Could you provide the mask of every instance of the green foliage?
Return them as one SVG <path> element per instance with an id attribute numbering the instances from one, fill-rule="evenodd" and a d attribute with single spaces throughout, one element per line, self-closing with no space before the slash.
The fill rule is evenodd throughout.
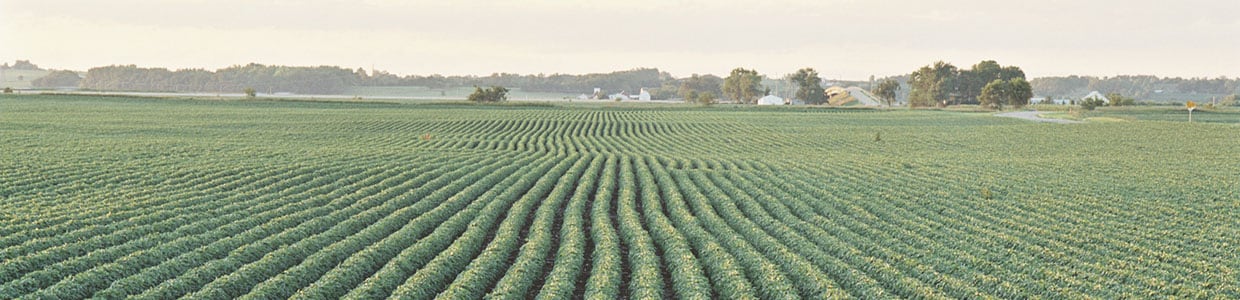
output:
<path id="1" fill-rule="evenodd" d="M 705 105 L 711 105 L 717 103 L 717 96 L 712 92 L 705 92 L 694 95 L 694 102 L 698 104 Z"/>
<path id="2" fill-rule="evenodd" d="M 951 98 L 956 86 L 959 72 L 957 68 L 949 63 L 939 61 L 930 66 L 924 66 L 910 75 L 909 82 L 911 89 L 909 97 L 909 103 L 910 107 L 929 107 L 946 105 Z"/>
<path id="3" fill-rule="evenodd" d="M 1089 98 L 1087 99 L 1083 99 L 1077 102 L 1083 109 L 1088 110 L 1093 110 L 1097 107 L 1106 105 L 1106 102 L 1101 99 L 1097 98 Z"/>
<path id="4" fill-rule="evenodd" d="M 978 98 L 981 106 L 993 109 L 1000 109 L 1008 98 L 1011 91 L 1011 85 L 1007 82 L 999 79 L 995 79 L 983 88 Z"/>
<path id="5" fill-rule="evenodd" d="M 53 71 L 42 77 L 36 79 L 31 82 L 31 86 L 36 87 L 45 88 L 68 87 L 77 87 L 82 78 L 77 73 L 72 71 L 58 70 L 60 71 Z"/>
<path id="6" fill-rule="evenodd" d="M 960 71 L 959 85 L 957 89 L 959 96 L 956 100 L 958 104 L 967 104 L 980 103 L 980 96 L 983 88 L 994 80 L 1010 81 L 1019 78 L 1023 79 L 1025 76 L 1024 72 L 1019 67 L 1013 66 L 1002 67 L 996 61 L 990 60 L 986 60 L 974 65 L 971 69 Z"/>
<path id="7" fill-rule="evenodd" d="M 257 96 L 257 92 L 254 88 L 250 87 L 247 87 L 243 89 L 243 94 L 248 98 L 254 98 Z"/>
<path id="8" fill-rule="evenodd" d="M 709 93 L 714 96 L 722 93 L 723 78 L 712 75 L 704 75 L 692 74 L 690 77 L 679 80 L 680 82 L 677 92 L 678 96 L 688 102 L 697 102 L 699 96 L 705 93 Z"/>
<path id="9" fill-rule="evenodd" d="M 1135 98 L 1126 97 L 1118 93 L 1108 93 L 1105 97 L 1109 100 L 1108 105 L 1113 106 L 1130 106 L 1135 105 Z"/>
<path id="10" fill-rule="evenodd" d="M 691 299 L 976 298 L 1021 299 L 1231 298 L 1240 291 L 1230 270 L 1240 239 L 1226 223 L 1235 219 L 1236 164 L 1219 163 L 1218 158 L 1240 156 L 1234 137 L 1235 112 L 1195 111 L 1196 124 L 1186 124 L 1182 108 L 1126 108 L 1090 113 L 1127 120 L 1046 127 L 973 113 L 912 110 L 792 109 L 762 110 L 688 106 L 671 109 L 604 105 L 580 106 L 381 105 L 360 103 L 228 101 L 86 96 L 0 96 L 6 114 L 0 132 L 0 299 L 144 298 L 281 299 L 675 298 Z M 1167 178 L 1201 178 L 1168 184 Z"/>
<path id="11" fill-rule="evenodd" d="M 80 88 L 98 90 L 147 91 L 195 92 L 213 92 L 241 90 L 245 87 L 253 87 L 272 92 L 287 92 L 301 94 L 340 94 L 347 88 L 355 84 L 357 76 L 353 71 L 345 68 L 325 66 L 307 67 L 269 66 L 251 63 L 243 66 L 234 66 L 214 71 L 198 69 L 185 69 L 173 71 L 163 68 L 139 68 L 134 65 L 125 65 L 90 68 L 80 84 Z"/>
<path id="12" fill-rule="evenodd" d="M 985 103 L 981 98 L 984 87 L 997 80 L 1008 82 L 1018 79 L 1024 81 L 1024 72 L 1018 67 L 1012 66 L 1002 67 L 996 61 L 986 60 L 975 65 L 970 69 L 960 70 L 951 64 L 940 61 L 930 66 L 925 66 L 910 75 L 909 83 L 912 89 L 910 93 L 910 106 L 939 106 L 955 104 L 980 104 L 994 107 L 998 104 Z M 1000 101 L 1007 105 L 1022 106 L 1027 104 L 1027 100 L 1017 100 L 1015 96 L 1028 94 L 1032 98 L 1032 88 L 1024 88 L 1028 83 L 1017 83 L 1010 92 L 1015 93 L 1001 98 L 1008 100 Z M 1031 91 L 1026 94 L 1025 90 Z"/>
<path id="13" fill-rule="evenodd" d="M 1033 96 L 1028 82 L 1023 79 L 1018 77 L 1007 81 L 1000 79 L 996 79 L 985 86 L 978 97 L 981 106 L 993 109 L 1000 109 L 1005 105 L 1019 108 L 1027 105 L 1029 100 Z"/>
<path id="14" fill-rule="evenodd" d="M 795 99 L 803 100 L 807 104 L 823 104 L 826 100 L 826 96 L 821 85 L 822 80 L 819 76 L 818 72 L 811 68 L 802 68 L 795 73 L 789 75 L 788 79 L 797 85 L 798 89 L 795 95 Z"/>
<path id="15" fill-rule="evenodd" d="M 507 88 L 499 86 L 495 86 L 488 88 L 483 88 L 475 87 L 475 91 L 468 96 L 467 100 L 476 103 L 487 103 L 502 102 L 507 100 L 507 94 L 509 90 Z"/>
<path id="16" fill-rule="evenodd" d="M 6 94 L 12 94 L 14 92 L 12 88 L 10 87 L 6 87 L 3 89 L 3 93 Z"/>
<path id="17" fill-rule="evenodd" d="M 901 89 L 899 82 L 893 79 L 886 79 L 878 82 L 871 92 L 882 100 L 888 106 L 892 106 L 897 98 L 897 92 Z"/>
<path id="18" fill-rule="evenodd" d="M 1029 104 L 1030 99 L 1033 97 L 1032 86 L 1022 77 L 1013 77 L 1008 82 L 1009 86 L 1008 105 L 1019 108 Z"/>
<path id="19" fill-rule="evenodd" d="M 743 104 L 755 104 L 757 99 L 765 95 L 761 84 L 762 76 L 758 74 L 756 70 L 749 70 L 742 68 L 737 68 L 732 70 L 729 76 L 724 79 L 722 87 L 724 98 Z"/>

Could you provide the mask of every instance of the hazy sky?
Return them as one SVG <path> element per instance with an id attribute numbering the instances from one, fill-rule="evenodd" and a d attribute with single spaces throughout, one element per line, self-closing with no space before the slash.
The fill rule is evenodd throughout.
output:
<path id="1" fill-rule="evenodd" d="M 151 67 L 214 69 L 251 62 L 286 65 L 331 65 L 383 69 L 396 74 L 585 73 L 656 67 L 680 77 L 695 73 L 725 74 L 734 67 L 748 67 L 776 78 L 802 67 L 814 67 L 827 78 L 857 79 L 906 73 L 940 59 L 965 67 L 987 58 L 1022 67 L 1030 76 L 1143 74 L 1192 77 L 1240 76 L 1240 0 L 1142 0 L 940 1 L 826 0 L 792 1 L 673 0 L 571 1 L 510 1 L 436 0 L 432 1 L 142 0 L 0 0 L 0 60 L 29 59 L 43 67 L 84 70 L 97 65 L 128 64 Z"/>

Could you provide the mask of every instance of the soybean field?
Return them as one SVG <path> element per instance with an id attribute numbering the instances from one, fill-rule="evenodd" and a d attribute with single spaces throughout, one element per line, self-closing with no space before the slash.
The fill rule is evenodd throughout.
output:
<path id="1" fill-rule="evenodd" d="M 202 100 L 88 96 L 0 96 L 0 299 L 285 299 L 527 299 L 777 299 L 826 298 L 1007 299 L 1240 298 L 1240 127 L 1221 112 L 1205 124 L 1152 120 L 1043 124 L 973 112 L 608 104 L 505 105 L 352 103 Z"/>

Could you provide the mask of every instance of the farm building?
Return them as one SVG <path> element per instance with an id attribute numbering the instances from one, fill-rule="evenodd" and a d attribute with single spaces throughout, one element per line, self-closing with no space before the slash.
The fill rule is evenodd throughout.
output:
<path id="1" fill-rule="evenodd" d="M 760 105 L 785 105 L 786 103 L 783 98 L 776 96 L 772 95 L 768 95 L 758 99 L 757 104 Z"/>
<path id="2" fill-rule="evenodd" d="M 628 95 L 625 93 L 621 92 L 621 93 L 612 94 L 608 96 L 608 99 L 615 100 L 632 100 L 632 98 Z"/>
<path id="3" fill-rule="evenodd" d="M 1072 100 L 1065 98 L 1061 98 L 1057 99 L 1044 97 L 1035 97 L 1031 98 L 1029 103 L 1034 104 L 1046 104 L 1067 105 L 1072 104 Z"/>
<path id="4" fill-rule="evenodd" d="M 1109 99 L 1104 95 L 1097 91 L 1092 91 L 1092 92 L 1081 98 L 1081 100 L 1092 99 L 1098 99 L 1102 100 L 1104 104 L 1109 104 Z"/>
<path id="5" fill-rule="evenodd" d="M 849 93 L 845 88 L 837 86 L 831 86 L 833 87 L 826 88 L 824 91 L 824 95 L 828 98 L 834 97 L 837 95 L 844 93 Z"/>
<path id="6" fill-rule="evenodd" d="M 631 95 L 628 93 L 623 91 L 619 93 L 609 95 L 608 99 L 617 100 L 632 100 L 651 101 L 652 97 L 650 93 L 643 87 L 638 95 Z"/>

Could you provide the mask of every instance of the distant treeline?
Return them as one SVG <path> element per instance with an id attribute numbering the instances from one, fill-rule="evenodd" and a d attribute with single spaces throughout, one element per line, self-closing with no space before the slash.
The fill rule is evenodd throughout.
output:
<path id="1" fill-rule="evenodd" d="M 1093 91 L 1099 91 L 1103 93 L 1117 93 L 1127 97 L 1145 100 L 1149 99 L 1160 100 L 1192 100 L 1203 96 L 1240 94 L 1240 78 L 1232 79 L 1224 77 L 1214 78 L 1194 78 L 1166 77 L 1162 78 L 1155 76 L 1141 75 L 1133 76 L 1126 75 L 1122 76 L 1108 77 L 1076 76 L 1035 78 L 1031 82 L 1035 94 L 1039 96 L 1050 96 L 1060 98 L 1075 98 L 1083 96 Z"/>
<path id="2" fill-rule="evenodd" d="M 49 73 L 32 81 L 30 86 L 41 88 L 51 88 L 78 87 L 81 81 L 81 77 L 76 72 L 64 70 L 57 70 Z"/>
<path id="3" fill-rule="evenodd" d="M 286 92 L 304 94 L 340 94 L 358 81 L 357 76 L 349 69 L 331 66 L 306 67 L 269 66 L 258 64 L 251 64 L 222 69 L 213 72 L 201 69 L 185 69 L 173 71 L 163 68 L 142 68 L 132 65 L 98 67 L 90 69 L 80 84 L 80 88 L 96 90 L 151 91 L 182 92 L 213 92 L 236 93 L 250 87 L 265 93 Z"/>
<path id="4" fill-rule="evenodd" d="M 42 70 L 41 68 L 27 60 L 16 60 L 14 64 L 10 65 L 6 62 L 0 65 L 0 70 L 5 70 L 9 69 L 18 70 Z"/>
<path id="5" fill-rule="evenodd" d="M 667 82 L 676 80 L 670 74 L 653 68 L 640 68 L 632 70 L 580 75 L 557 74 L 547 75 L 542 74 L 532 75 L 525 75 L 506 73 L 495 73 L 488 76 L 469 76 L 415 75 L 399 76 L 380 71 L 371 72 L 368 77 L 362 68 L 354 72 L 359 75 L 358 85 L 367 86 L 422 86 L 434 88 L 444 88 L 478 86 L 500 86 L 520 89 L 526 92 L 580 93 L 591 94 L 596 87 L 606 92 L 615 93 L 623 92 L 637 94 L 641 88 L 659 88 Z"/>
<path id="6" fill-rule="evenodd" d="M 235 66 L 215 71 L 196 69 L 169 70 L 164 68 L 141 68 L 134 65 L 115 65 L 90 69 L 80 84 L 82 89 L 102 90 L 236 93 L 250 87 L 261 93 L 334 94 L 343 94 L 352 86 L 418 86 L 447 89 L 457 87 L 482 86 L 501 86 L 520 89 L 527 92 L 548 92 L 592 94 L 595 88 L 601 88 L 606 94 L 624 92 L 636 95 L 641 88 L 650 88 L 652 92 L 677 81 L 670 74 L 649 68 L 598 74 L 572 75 L 559 74 L 547 75 L 526 75 L 499 73 L 488 76 L 396 75 L 381 71 L 367 72 L 363 69 L 351 70 L 334 66 L 304 67 L 272 66 L 253 64 Z"/>
<path id="7" fill-rule="evenodd" d="M 695 75 L 678 78 L 654 68 L 642 68 L 615 72 L 578 75 L 560 74 L 529 74 L 494 73 L 488 76 L 398 75 L 376 70 L 351 69 L 335 66 L 301 67 L 272 66 L 251 63 L 212 71 L 201 69 L 140 68 L 134 65 L 121 65 L 91 68 L 77 86 L 84 89 L 99 90 L 239 93 L 246 88 L 254 88 L 258 93 L 345 94 L 353 86 L 417 86 L 439 89 L 478 86 L 501 86 L 526 92 L 545 92 L 579 94 L 595 97 L 594 88 L 600 88 L 603 94 L 624 93 L 636 96 L 644 87 L 657 99 L 683 98 L 688 95 L 706 93 L 721 95 L 723 78 L 712 75 Z M 1111 77 L 1070 76 L 1036 78 L 1029 81 L 1036 97 L 1077 98 L 1096 90 L 1105 93 L 1116 93 L 1141 100 L 1191 100 L 1204 97 L 1240 94 L 1240 78 L 1190 78 L 1146 76 L 1121 76 Z M 988 81 L 970 79 L 984 77 L 988 80 L 995 78 L 1023 77 L 1023 72 L 1014 67 L 1001 68 L 991 60 L 973 67 L 986 72 L 958 69 L 946 64 L 937 80 L 925 81 L 938 83 L 939 98 L 952 98 L 954 103 L 976 103 L 977 93 Z M 909 100 L 912 90 L 929 90 L 912 88 L 909 75 L 891 76 L 902 85 L 896 96 L 901 102 Z M 7 68 L 38 68 L 27 61 L 19 61 Z M 52 86 L 61 86 L 73 79 L 62 73 Z M 783 91 L 789 95 L 796 90 Z"/>

